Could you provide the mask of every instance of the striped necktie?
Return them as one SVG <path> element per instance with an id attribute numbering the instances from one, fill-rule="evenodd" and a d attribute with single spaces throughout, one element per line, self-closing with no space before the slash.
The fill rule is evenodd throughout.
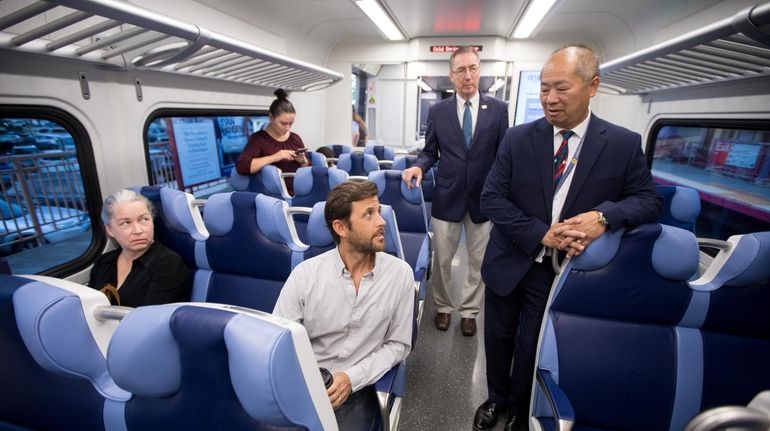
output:
<path id="1" fill-rule="evenodd" d="M 563 136 L 563 140 L 554 156 L 554 162 L 553 185 L 555 190 L 562 178 L 566 169 L 569 151 L 568 146 L 568 142 L 570 138 L 575 132 L 568 130 L 563 130 L 559 133 Z"/>

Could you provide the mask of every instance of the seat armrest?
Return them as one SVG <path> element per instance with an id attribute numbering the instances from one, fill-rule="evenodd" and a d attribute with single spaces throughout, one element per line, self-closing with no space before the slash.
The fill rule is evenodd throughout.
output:
<path id="1" fill-rule="evenodd" d="M 538 368 L 536 377 L 539 386 L 545 395 L 549 405 L 556 419 L 557 431 L 570 431 L 574 425 L 575 419 L 575 415 L 574 410 L 567 396 L 554 380 L 550 371 Z"/>
<path id="2" fill-rule="evenodd" d="M 281 178 L 286 178 L 290 177 L 292 178 L 296 176 L 297 175 L 293 172 L 282 173 L 284 172 L 281 173 Z"/>
<path id="3" fill-rule="evenodd" d="M 399 363 L 392 368 L 374 384 L 380 411 L 380 416 L 381 430 L 386 431 L 395 430 L 398 425 L 398 416 L 400 408 L 400 400 L 403 396 L 405 384 L 405 363 Z"/>
<path id="4" fill-rule="evenodd" d="M 289 215 L 293 216 L 298 214 L 303 215 L 307 215 L 309 216 L 312 212 L 312 208 L 310 207 L 294 206 L 296 207 L 289 207 L 288 210 Z"/>
<path id="5" fill-rule="evenodd" d="M 767 413 L 749 407 L 737 406 L 725 406 L 707 410 L 694 417 L 687 425 L 683 431 L 717 431 L 735 427 L 741 430 L 767 430 L 770 425 L 770 418 Z"/>

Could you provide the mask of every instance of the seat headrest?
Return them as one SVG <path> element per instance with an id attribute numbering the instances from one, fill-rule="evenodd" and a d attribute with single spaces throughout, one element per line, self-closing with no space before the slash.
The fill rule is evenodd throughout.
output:
<path id="1" fill-rule="evenodd" d="M 325 202 L 317 202 L 312 208 L 307 225 L 307 237 L 310 246 L 317 247 L 325 247 L 334 243 L 334 241 L 328 226 L 327 226 L 324 214 Z"/>
<path id="2" fill-rule="evenodd" d="M 378 189 L 378 196 L 381 197 L 386 191 L 389 186 L 392 187 L 398 185 L 399 192 L 404 199 L 410 203 L 415 205 L 419 205 L 423 203 L 421 188 L 416 187 L 408 188 L 401 178 L 401 172 L 394 170 L 382 170 L 380 171 L 370 172 L 368 178 L 371 181 L 375 183 Z"/>
<path id="3" fill-rule="evenodd" d="M 198 210 L 192 206 L 193 196 L 187 193 L 167 187 L 162 187 L 160 191 L 162 209 L 166 222 L 176 231 L 190 234 L 196 241 L 202 241 L 208 238 L 208 233 L 205 228 L 203 221 Z"/>
<path id="4" fill-rule="evenodd" d="M 139 396 L 157 398 L 169 397 L 181 390 L 185 379 L 196 379 L 196 374 L 183 369 L 182 360 L 198 365 L 207 363 L 209 353 L 214 358 L 220 358 L 222 345 L 226 348 L 229 382 L 242 408 L 256 421 L 275 426 L 301 426 L 307 429 L 324 429 L 334 418 L 307 335 L 302 326 L 265 313 L 214 304 L 167 304 L 136 309 L 124 319 L 110 344 L 108 358 L 109 369 L 118 384 Z M 195 358 L 181 357 L 179 345 L 189 347 L 191 341 L 195 349 L 185 354 L 195 353 Z M 304 335 L 304 339 L 297 340 L 297 334 Z M 206 340 L 201 344 L 194 344 L 200 339 Z"/>
<path id="5" fill-rule="evenodd" d="M 260 230 L 266 237 L 275 242 L 284 243 L 293 251 L 303 251 L 307 248 L 302 246 L 300 242 L 290 215 L 288 211 L 288 204 L 284 201 L 263 194 L 259 194 L 255 197 L 256 215 L 256 220 Z"/>
<path id="6" fill-rule="evenodd" d="M 231 200 L 232 191 L 228 193 L 219 193 L 209 196 L 204 207 L 203 218 L 205 225 L 211 235 L 220 236 L 226 235 L 232 229 L 234 220 L 233 207 Z"/>
<path id="7" fill-rule="evenodd" d="M 662 229 L 661 233 L 656 241 L 653 249 L 652 262 L 653 266 L 657 273 L 663 277 L 673 280 L 680 280 L 685 281 L 697 274 L 699 267 L 699 250 L 697 240 L 693 233 L 687 230 L 667 225 L 661 225 Z"/>
<path id="8" fill-rule="evenodd" d="M 389 253 L 404 260 L 404 252 L 397 221 L 394 211 L 390 205 L 383 204 L 381 207 L 381 217 L 385 220 L 386 224 L 384 231 L 385 237 L 385 252 Z"/>
<path id="9" fill-rule="evenodd" d="M 249 181 L 249 177 L 241 174 L 237 172 L 237 170 L 233 167 L 230 173 L 230 184 L 233 190 L 240 191 L 244 191 L 248 189 Z"/>
<path id="10" fill-rule="evenodd" d="M 109 375 L 105 358 L 109 341 L 117 327 L 117 321 L 99 321 L 94 318 L 93 311 L 97 306 L 110 306 L 105 295 L 91 288 L 63 280 L 59 280 L 48 277 L 28 276 L 36 281 L 20 287 L 13 295 L 14 311 L 19 332 L 24 343 L 31 355 L 40 366 L 47 370 L 61 375 L 85 379 L 91 382 L 95 389 L 106 398 L 123 401 L 129 399 L 130 394 L 117 387 Z"/>
<path id="11" fill-rule="evenodd" d="M 736 240 L 734 251 L 732 255 L 734 259 L 740 259 L 745 263 L 745 267 L 740 271 L 735 274 L 734 278 L 725 283 L 729 286 L 742 287 L 751 286 L 770 279 L 770 231 L 742 235 L 737 238 L 730 238 L 731 241 Z"/>
<path id="12" fill-rule="evenodd" d="M 295 196 L 302 196 L 311 193 L 315 181 L 325 181 L 329 189 L 333 188 L 337 185 L 348 181 L 348 173 L 340 169 L 334 168 L 329 168 L 325 166 L 312 166 L 310 167 L 303 167 L 298 169 L 295 174 L 294 181 L 294 188 Z"/>
<path id="13" fill-rule="evenodd" d="M 265 321 L 244 315 L 238 315 L 229 322 L 224 332 L 225 342 L 228 350 L 231 381 L 237 397 L 248 414 L 258 421 L 279 426 L 301 425 L 311 429 L 317 428 L 320 421 L 311 397 L 290 329 Z M 309 371 L 316 373 L 320 379 L 317 368 Z"/>
<path id="14" fill-rule="evenodd" d="M 112 378 L 121 387 L 139 396 L 154 397 L 166 397 L 178 391 L 181 383 L 181 370 L 179 350 L 171 330 L 170 318 L 180 304 L 168 304 L 167 305 L 149 306 L 137 308 L 122 320 L 109 345 L 107 361 Z"/>
<path id="15" fill-rule="evenodd" d="M 700 197 L 697 191 L 691 188 L 678 186 L 659 185 L 655 187 L 664 199 L 664 209 L 660 217 L 660 222 L 666 224 L 694 231 L 695 223 L 700 213 L 701 207 Z"/>
<path id="16" fill-rule="evenodd" d="M 412 166 L 417 157 L 413 155 L 403 155 L 395 157 L 394 161 L 392 165 L 392 169 L 401 171 Z"/>
<path id="17" fill-rule="evenodd" d="M 669 279 L 686 281 L 697 273 L 699 256 L 697 240 L 691 232 L 673 226 L 654 224 L 648 224 L 636 228 L 653 229 L 661 229 L 653 246 L 651 261 L 654 269 L 661 276 Z M 591 271 L 599 269 L 607 265 L 616 255 L 625 232 L 624 228 L 613 232 L 607 232 L 591 244 L 582 255 L 576 258 L 572 269 Z"/>

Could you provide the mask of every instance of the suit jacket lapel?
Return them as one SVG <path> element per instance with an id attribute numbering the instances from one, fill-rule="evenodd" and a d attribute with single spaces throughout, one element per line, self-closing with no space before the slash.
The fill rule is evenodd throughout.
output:
<path id="1" fill-rule="evenodd" d="M 448 102 L 445 107 L 446 111 L 445 115 L 449 116 L 450 120 L 451 127 L 461 148 L 465 149 L 465 140 L 460 122 L 457 113 L 457 95 L 445 100 Z"/>
<path id="2" fill-rule="evenodd" d="M 605 135 L 605 129 L 601 121 L 596 116 L 592 114 L 577 164 L 573 172 L 574 177 L 571 184 L 563 207 L 559 218 L 562 219 L 575 200 L 593 168 L 607 142 Z"/>
<path id="3" fill-rule="evenodd" d="M 533 138 L 534 151 L 536 155 L 537 169 L 541 180 L 543 199 L 546 205 L 546 213 L 550 222 L 553 205 L 554 190 L 553 189 L 553 130 L 552 126 L 543 119 L 541 119 Z"/>
<path id="4" fill-rule="evenodd" d="M 490 116 L 487 111 L 488 111 L 488 107 L 486 97 L 480 94 L 479 100 L 479 104 L 477 112 L 477 116 L 475 130 L 472 139 L 472 143 L 471 150 L 474 147 L 479 135 L 481 130 L 485 130 L 487 127 L 487 123 L 489 123 Z M 487 107 L 487 109 L 483 109 L 482 107 Z"/>

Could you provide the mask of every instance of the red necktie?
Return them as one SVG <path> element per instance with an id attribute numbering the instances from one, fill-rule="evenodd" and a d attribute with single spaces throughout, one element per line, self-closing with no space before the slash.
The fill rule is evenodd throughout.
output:
<path id="1" fill-rule="evenodd" d="M 568 142 L 570 138 L 575 132 L 568 130 L 563 130 L 559 133 L 563 136 L 563 140 L 554 156 L 554 169 L 553 180 L 554 190 L 555 190 L 561 179 L 566 169 L 569 151 L 568 146 Z"/>

